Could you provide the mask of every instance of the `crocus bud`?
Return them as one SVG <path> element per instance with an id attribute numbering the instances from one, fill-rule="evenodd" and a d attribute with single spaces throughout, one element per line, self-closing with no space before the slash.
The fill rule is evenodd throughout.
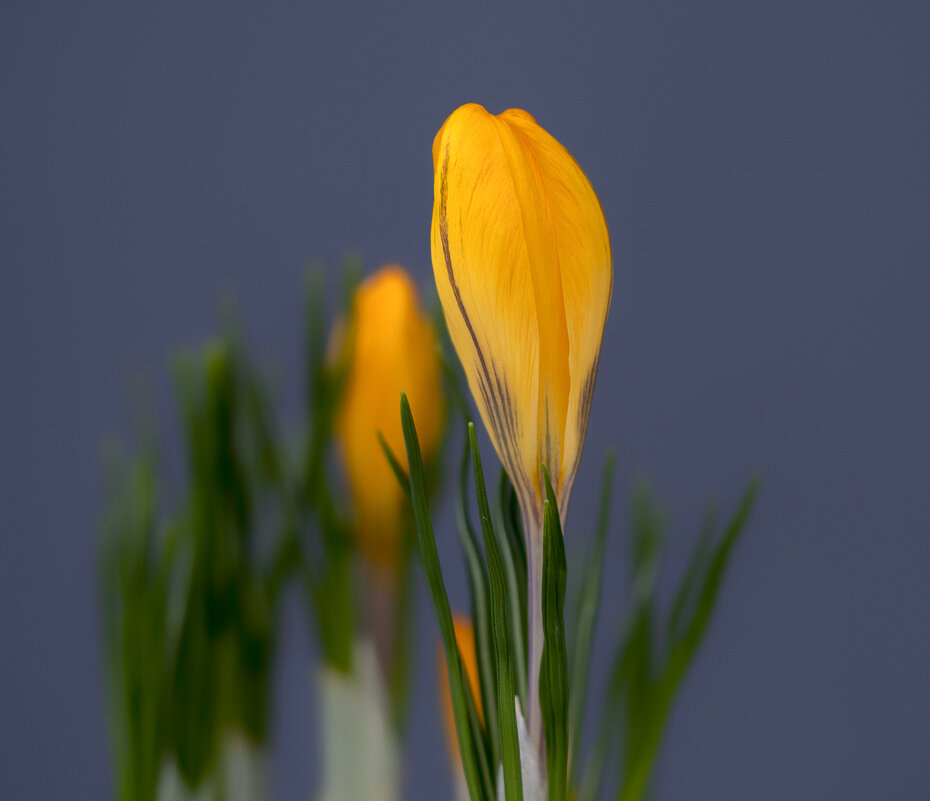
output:
<path id="1" fill-rule="evenodd" d="M 406 500 L 379 442 L 379 430 L 398 459 L 404 459 L 405 445 L 397 408 L 401 393 L 405 392 L 415 415 L 422 452 L 427 463 L 438 451 L 444 419 L 441 373 L 436 337 L 429 317 L 423 312 L 414 282 L 401 266 L 388 264 L 364 282 L 356 291 L 350 321 L 338 338 L 343 341 L 337 348 L 348 348 L 346 385 L 336 423 L 336 432 L 347 476 L 353 508 L 359 548 L 375 567 L 390 567 L 396 563 Z"/>
<path id="2" fill-rule="evenodd" d="M 464 671 L 480 723 L 484 724 L 483 708 L 481 698 L 473 623 L 466 617 L 455 613 L 453 620 L 456 641 Z M 461 770 L 461 761 L 448 676 L 448 669 L 444 650 L 440 642 L 438 653 L 439 686 L 442 699 L 442 707 L 443 721 L 447 744 L 453 765 Z"/>
<path id="3" fill-rule="evenodd" d="M 434 275 L 449 331 L 490 438 L 517 491 L 527 528 L 540 530 L 543 490 L 539 465 L 547 466 L 563 515 L 582 451 L 612 285 L 612 265 L 608 232 L 601 207 L 589 181 L 569 152 L 524 111 L 511 109 L 495 117 L 478 104 L 463 105 L 444 122 L 433 143 L 434 199 L 431 235 Z"/>
<path id="4" fill-rule="evenodd" d="M 600 346 L 612 291 L 612 262 L 606 221 L 592 186 L 572 156 L 525 111 L 511 109 L 495 117 L 475 103 L 458 108 L 445 122 L 433 142 L 434 202 L 431 235 L 434 274 L 448 328 L 490 438 L 517 491 L 528 542 L 528 726 L 531 739 L 542 750 L 542 727 L 538 690 L 543 637 L 541 600 L 543 483 L 540 468 L 544 464 L 553 482 L 560 513 L 564 516 L 583 445 L 596 376 Z"/>

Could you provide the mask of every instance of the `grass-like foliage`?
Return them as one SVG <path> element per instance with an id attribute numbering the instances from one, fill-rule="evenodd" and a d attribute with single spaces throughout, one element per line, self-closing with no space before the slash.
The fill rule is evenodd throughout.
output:
<path id="1" fill-rule="evenodd" d="M 154 799 L 161 765 L 170 758 L 188 786 L 197 787 L 218 763 L 225 733 L 235 731 L 257 745 L 266 741 L 269 727 L 270 669 L 276 634 L 275 611 L 290 554 L 283 539 L 259 542 L 259 513 L 276 491 L 281 469 L 268 415 L 264 389 L 232 333 L 197 353 L 180 358 L 175 371 L 187 449 L 188 480 L 186 492 L 173 512 L 160 508 L 155 451 L 151 444 L 128 467 L 115 456 L 110 460 L 107 510 L 100 543 L 100 585 L 110 716 L 119 799 Z"/>
<path id="2" fill-rule="evenodd" d="M 593 801 L 606 793 L 619 801 L 644 799 L 671 705 L 709 625 L 729 561 L 753 506 L 760 482 L 752 481 L 734 513 L 719 533 L 709 515 L 667 615 L 661 616 L 656 591 L 666 519 L 645 487 L 634 492 L 629 555 L 632 600 L 604 697 L 599 703 L 595 740 L 587 754 L 580 754 L 588 688 L 588 668 L 596 629 L 609 517 L 614 458 L 610 455 L 605 466 L 598 526 L 585 564 L 571 631 L 566 634 L 565 607 L 567 565 L 557 502 L 545 470 L 544 551 L 542 593 L 544 640 L 539 697 L 545 738 L 545 783 L 548 801 Z M 408 486 L 413 505 L 421 560 L 439 622 L 445 653 L 463 769 L 472 801 L 523 801 L 526 790 L 526 760 L 533 761 L 519 735 L 516 713 L 525 708 L 526 647 L 525 556 L 519 545 L 522 535 L 508 482 L 502 481 L 497 508 L 490 509 L 474 426 L 469 423 L 459 479 L 457 517 L 471 596 L 481 699 L 473 698 L 461 663 L 429 512 L 415 424 L 405 397 L 400 407 L 410 471 Z M 471 520 L 467 467 L 472 464 L 476 505 L 482 534 L 480 543 Z M 479 699 L 486 713 L 483 727 L 474 710 Z M 406 483 L 408 478 L 397 464 L 398 477 Z"/>
<path id="3" fill-rule="evenodd" d="M 234 328 L 203 349 L 177 359 L 175 375 L 187 460 L 186 484 L 169 509 L 159 485 L 155 441 L 151 433 L 135 460 L 110 459 L 99 571 L 109 713 L 118 801 L 154 801 L 164 765 L 170 762 L 188 789 L 195 790 L 220 769 L 225 739 L 231 731 L 262 747 L 269 739 L 271 678 L 281 595 L 292 579 L 303 590 L 326 668 L 351 680 L 359 639 L 366 636 L 358 538 L 351 509 L 333 476 L 336 423 L 347 380 L 346 364 L 328 348 L 325 294 L 318 273 L 308 283 L 306 302 L 306 405 L 299 438 L 280 436 L 267 390 Z M 542 572 L 539 598 L 528 599 L 528 547 L 516 495 L 506 472 L 488 489 L 474 425 L 467 421 L 463 451 L 453 478 L 457 528 L 468 580 L 478 688 L 473 696 L 462 661 L 428 507 L 442 482 L 439 457 L 425 466 L 410 405 L 402 395 L 401 417 L 407 463 L 381 436 L 383 454 L 411 504 L 403 521 L 409 535 L 398 558 L 396 591 L 382 667 L 394 735 L 402 736 L 408 704 L 414 592 L 412 561 L 418 554 L 441 633 L 464 777 L 472 801 L 638 801 L 646 796 L 670 709 L 708 628 L 728 566 L 754 504 L 759 481 L 752 481 L 736 509 L 721 527 L 709 514 L 670 605 L 661 604 L 656 591 L 668 516 L 643 486 L 634 492 L 628 540 L 630 599 L 606 688 L 592 693 L 589 672 L 599 614 L 613 490 L 614 456 L 608 456 L 603 475 L 598 520 L 574 588 L 567 587 L 568 564 L 556 494 L 542 466 Z M 469 414 L 459 372 L 445 362 L 449 403 L 466 422 Z M 528 654 L 542 643 L 538 699 L 529 698 Z M 340 317 L 348 320 L 357 270 L 350 267 Z M 586 708 L 594 698 L 597 714 L 586 726 Z M 533 611 L 534 631 L 528 631 L 528 608 Z"/>

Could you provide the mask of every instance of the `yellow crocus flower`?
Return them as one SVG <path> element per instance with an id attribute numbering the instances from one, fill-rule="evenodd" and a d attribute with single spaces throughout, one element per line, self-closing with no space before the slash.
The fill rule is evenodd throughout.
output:
<path id="1" fill-rule="evenodd" d="M 434 197 L 431 237 L 434 275 L 450 333 L 492 442 L 519 495 L 527 528 L 541 527 L 541 463 L 549 470 L 563 515 L 581 455 L 596 375 L 600 345 L 612 291 L 612 267 L 609 237 L 602 209 L 589 181 L 569 152 L 523 110 L 510 109 L 495 117 L 478 104 L 463 105 L 444 122 L 433 143 Z"/>
<path id="2" fill-rule="evenodd" d="M 438 345 L 431 321 L 421 308 L 416 285 L 400 265 L 387 265 L 366 280 L 355 293 L 349 327 L 341 334 L 337 326 L 335 350 L 348 348 L 346 385 L 336 423 L 336 433 L 348 481 L 359 548 L 375 567 L 390 567 L 396 563 L 406 500 L 376 437 L 379 430 L 398 459 L 404 459 L 405 445 L 397 406 L 401 392 L 405 392 L 415 415 L 424 459 L 428 461 L 438 452 L 443 429 L 444 411 Z"/>
<path id="3" fill-rule="evenodd" d="M 452 113 L 433 140 L 434 194 L 431 240 L 434 274 L 448 329 L 491 440 L 518 493 L 527 538 L 529 611 L 529 703 L 527 722 L 532 741 L 542 743 L 538 687 L 542 639 L 541 595 L 543 486 L 540 465 L 547 467 L 564 517 L 583 445 L 596 376 L 600 346 L 612 291 L 612 264 L 609 237 L 604 215 L 592 186 L 569 152 L 526 112 L 512 108 L 495 117 L 478 104 L 466 104 Z"/>

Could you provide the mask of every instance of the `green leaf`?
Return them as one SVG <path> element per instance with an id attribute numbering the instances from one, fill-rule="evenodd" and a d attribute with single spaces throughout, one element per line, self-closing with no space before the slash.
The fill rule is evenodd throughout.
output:
<path id="1" fill-rule="evenodd" d="M 305 432 L 298 473 L 289 502 L 298 527 L 311 533 L 305 544 L 309 553 L 303 557 L 298 574 L 317 624 L 324 657 L 330 666 L 343 673 L 351 671 L 355 634 L 355 615 L 352 575 L 352 532 L 335 500 L 336 496 L 329 485 L 329 458 L 335 420 L 348 374 L 346 354 L 350 349 L 347 345 L 335 360 L 327 359 L 326 296 L 322 269 L 318 267 L 308 273 L 306 288 L 306 412 L 309 423 Z M 354 286 L 358 273 L 357 261 L 347 263 L 343 272 L 346 282 L 341 305 L 341 320 L 349 321 Z M 351 336 L 351 326 L 346 325 L 345 336 Z"/>
<path id="2" fill-rule="evenodd" d="M 474 479 L 486 555 L 489 569 L 492 630 L 496 660 L 497 707 L 498 719 L 501 735 L 502 759 L 506 801 L 522 801 L 523 796 L 520 751 L 516 719 L 512 642 L 517 633 L 510 631 L 509 595 L 503 562 L 498 545 L 498 539 L 493 527 L 475 429 L 473 424 L 469 422 L 468 435 L 474 473 Z"/>
<path id="3" fill-rule="evenodd" d="M 507 583 L 511 631 L 513 632 L 512 642 L 517 688 L 523 708 L 527 709 L 527 676 L 525 667 L 528 663 L 526 656 L 526 620 L 527 588 L 525 551 L 522 545 L 515 547 L 509 533 L 501 507 L 497 505 L 493 511 L 494 528 L 503 563 Z M 505 495 L 505 486 L 510 486 L 506 473 L 502 471 L 500 486 L 501 496 Z"/>
<path id="4" fill-rule="evenodd" d="M 476 755 L 476 760 L 485 794 L 488 799 L 496 798 L 495 777 L 495 768 L 498 763 L 494 761 L 490 749 L 488 739 L 483 736 L 483 731 L 473 696 L 466 675 L 465 694 L 470 730 L 472 734 L 472 746 Z"/>
<path id="5" fill-rule="evenodd" d="M 497 720 L 496 681 L 496 661 L 491 633 L 491 624 L 489 594 L 489 581 L 481 550 L 468 511 L 468 480 L 470 464 L 470 448 L 466 439 L 463 450 L 459 471 L 458 491 L 456 495 L 456 515 L 459 534 L 467 568 L 472 606 L 472 619 L 475 635 L 476 654 L 485 719 L 488 723 L 487 730 L 492 752 L 492 764 L 499 765 L 501 757 L 501 749 L 499 727 L 491 724 Z"/>
<path id="6" fill-rule="evenodd" d="M 501 528 L 506 532 L 507 540 L 514 555 L 514 561 L 519 573 L 522 572 L 524 586 L 526 580 L 527 562 L 526 544 L 521 525 L 518 499 L 512 483 L 506 471 L 501 469 L 498 488 L 498 499 L 499 505 L 497 509 L 501 520 Z"/>
<path id="7" fill-rule="evenodd" d="M 411 497 L 410 482 L 406 471 L 393 452 L 380 430 L 378 430 L 377 435 L 379 443 L 398 482 L 408 499 Z"/>
<path id="8" fill-rule="evenodd" d="M 688 562 L 685 574 L 679 584 L 668 618 L 667 635 L 673 641 L 680 639 L 687 623 L 686 613 L 692 610 L 697 601 L 700 580 L 706 572 L 712 553 L 713 538 L 716 527 L 716 516 L 713 510 L 708 510 L 703 522 L 697 543 Z"/>
<path id="9" fill-rule="evenodd" d="M 673 645 L 663 682 L 676 687 L 694 656 L 706 630 L 718 597 L 721 583 L 734 548 L 744 530 L 759 491 L 760 479 L 754 478 L 748 487 L 714 551 L 703 578 L 696 605 L 687 627 L 681 637 Z"/>
<path id="10" fill-rule="evenodd" d="M 699 588 L 693 612 L 680 638 L 672 642 L 665 665 L 648 689 L 646 709 L 637 709 L 632 703 L 638 691 L 636 684 L 630 685 L 630 731 L 636 734 L 628 751 L 626 770 L 618 798 L 622 801 L 640 801 L 646 790 L 668 715 L 681 681 L 691 664 L 705 633 L 719 594 L 721 583 L 734 548 L 743 530 L 753 507 L 759 488 L 759 479 L 754 479 L 746 490 L 737 509 L 716 546 L 699 579 L 686 574 L 682 582 L 696 584 Z"/>
<path id="11" fill-rule="evenodd" d="M 622 638 L 617 648 L 605 698 L 601 708 L 600 721 L 594 745 L 585 765 L 579 790 L 578 801 L 592 801 L 599 796 L 606 769 L 621 762 L 617 755 L 621 741 L 625 748 L 627 765 L 632 761 L 630 754 L 638 753 L 643 728 L 648 725 L 652 689 L 650 684 L 654 649 L 653 636 L 656 582 L 667 514 L 654 506 L 648 486 L 641 484 L 634 489 L 630 541 L 630 579 L 633 590 L 633 602 Z"/>
<path id="12" fill-rule="evenodd" d="M 422 458 L 413 418 L 406 395 L 401 395 L 401 417 L 410 472 L 412 502 L 418 538 L 421 560 L 438 620 L 446 657 L 455 722 L 465 776 L 472 801 L 493 801 L 486 793 L 481 779 L 474 745 L 476 738 L 471 729 L 466 700 L 467 686 L 455 636 L 451 612 L 440 565 L 429 511 L 427 489 Z"/>
<path id="13" fill-rule="evenodd" d="M 154 801 L 166 736 L 164 721 L 168 648 L 166 644 L 167 572 L 163 568 L 167 545 L 156 522 L 156 479 L 153 453 L 148 449 L 129 465 L 114 457 L 108 462 L 106 508 L 102 523 L 99 549 L 100 609 L 103 626 L 107 699 L 117 798 L 121 801 Z"/>
<path id="14" fill-rule="evenodd" d="M 565 801 L 567 786 L 568 749 L 568 673 L 564 621 L 564 605 L 567 571 L 563 538 L 556 499 L 547 470 L 542 468 L 547 497 L 544 503 L 542 603 L 544 642 L 541 663 L 540 686 L 540 705 L 546 744 L 549 791 L 549 801 Z"/>
<path id="15" fill-rule="evenodd" d="M 598 523 L 594 542 L 585 564 L 574 621 L 569 675 L 570 679 L 569 710 L 569 738 L 571 758 L 571 786 L 577 785 L 580 761 L 579 755 L 584 718 L 592 647 L 599 608 L 608 525 L 609 521 L 616 453 L 611 450 L 606 458 L 603 472 Z"/>

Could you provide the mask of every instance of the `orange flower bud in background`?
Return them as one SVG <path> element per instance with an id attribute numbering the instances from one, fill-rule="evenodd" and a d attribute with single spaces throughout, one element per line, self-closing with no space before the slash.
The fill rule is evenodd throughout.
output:
<path id="1" fill-rule="evenodd" d="M 406 499 L 378 441 L 379 430 L 397 457 L 403 461 L 405 448 L 398 407 L 400 395 L 406 393 L 415 417 L 424 459 L 429 461 L 438 451 L 443 431 L 444 410 L 438 345 L 432 323 L 421 307 L 416 286 L 407 272 L 398 265 L 386 265 L 360 285 L 354 297 L 351 318 L 343 333 L 338 325 L 334 337 L 338 349 L 348 348 L 346 385 L 337 418 L 336 433 L 348 481 L 359 548 L 374 566 L 391 567 L 396 561 Z"/>
<path id="2" fill-rule="evenodd" d="M 477 659 L 473 624 L 466 616 L 455 614 L 453 620 L 456 642 L 480 723 L 484 726 L 484 718 L 479 681 Z M 448 676 L 448 668 L 443 647 L 440 642 L 437 662 L 443 721 L 449 752 L 454 765 L 460 765 L 461 761 Z"/>

